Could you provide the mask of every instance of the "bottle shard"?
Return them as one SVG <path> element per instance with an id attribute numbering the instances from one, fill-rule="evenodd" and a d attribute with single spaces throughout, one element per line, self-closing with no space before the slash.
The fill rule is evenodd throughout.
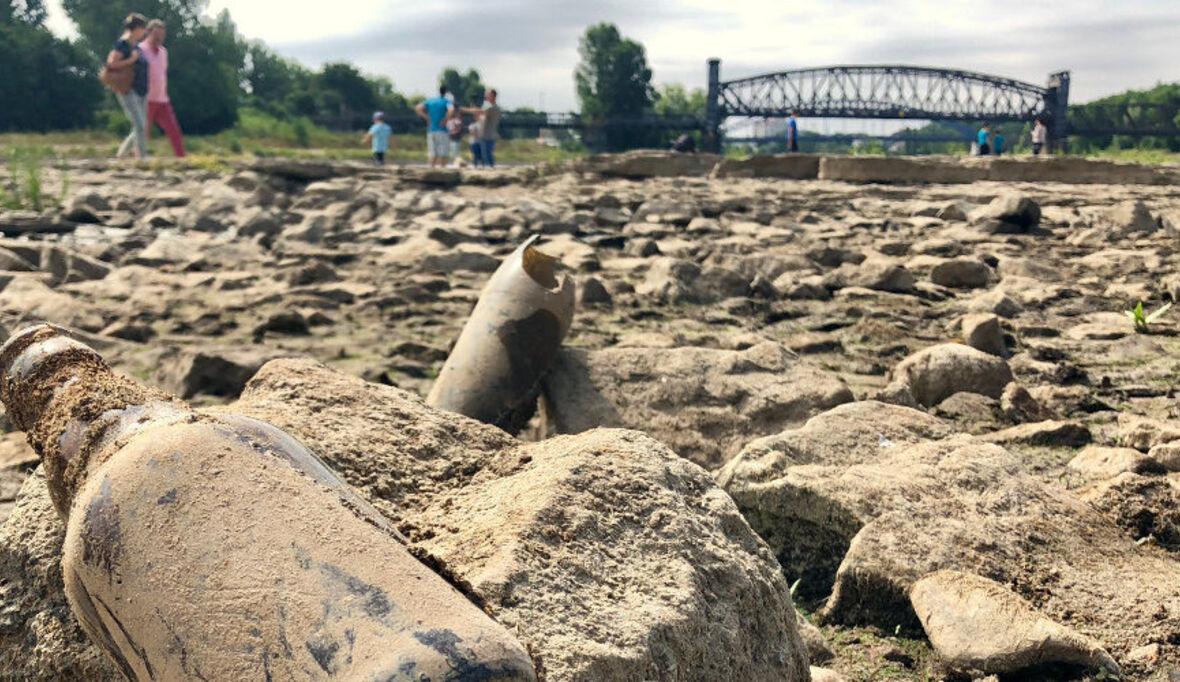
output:
<path id="1" fill-rule="evenodd" d="M 113 373 L 97 353 L 46 324 L 20 332 L 0 349 L 0 399 L 43 460 L 54 503 L 67 522 L 62 565 L 66 597 L 87 634 L 131 680 L 263 679 L 536 680 L 534 665 L 522 644 L 466 597 L 411 555 L 391 526 L 302 444 L 276 427 L 244 416 L 199 414 L 177 399 Z"/>
<path id="2" fill-rule="evenodd" d="M 433 407 L 462 414 L 499 427 L 510 433 L 518 432 L 532 416 L 543 375 L 551 366 L 571 324 L 574 311 L 575 286 L 569 275 L 558 279 L 555 273 L 556 260 L 536 249 L 534 236 L 519 247 L 500 265 L 488 282 L 427 398 L 427 403 Z"/>

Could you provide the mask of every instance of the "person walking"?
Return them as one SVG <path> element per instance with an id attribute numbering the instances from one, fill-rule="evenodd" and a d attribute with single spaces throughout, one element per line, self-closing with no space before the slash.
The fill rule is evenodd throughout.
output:
<path id="1" fill-rule="evenodd" d="M 797 112 L 793 109 L 787 120 L 786 130 L 787 148 L 787 152 L 799 152 L 798 140 L 797 119 L 796 120 Z"/>
<path id="2" fill-rule="evenodd" d="M 376 111 L 372 116 L 373 124 L 362 139 L 362 143 L 372 140 L 372 157 L 376 165 L 384 165 L 385 161 L 385 157 L 388 147 L 388 141 L 392 133 L 392 129 L 384 120 L 384 114 L 380 111 Z"/>
<path id="3" fill-rule="evenodd" d="M 976 139 L 978 147 L 978 153 L 982 156 L 990 154 L 990 128 L 989 124 L 984 123 L 977 133 Z"/>
<path id="4" fill-rule="evenodd" d="M 498 138 L 498 129 L 501 117 L 501 109 L 497 103 L 498 91 L 490 88 L 485 91 L 484 98 L 484 103 L 482 108 L 475 106 L 464 108 L 462 112 L 472 114 L 480 125 L 482 161 L 485 166 L 494 167 L 495 163 L 494 153 L 495 149 L 495 143 Z"/>
<path id="5" fill-rule="evenodd" d="M 992 152 L 997 156 L 1002 155 L 1005 149 L 1005 139 L 1000 128 L 997 128 L 992 137 Z"/>
<path id="6" fill-rule="evenodd" d="M 426 120 L 428 124 L 427 140 L 428 154 L 428 162 L 431 167 L 446 167 L 450 140 L 445 125 L 447 121 L 455 112 L 455 107 L 446 97 L 448 88 L 442 84 L 439 89 L 439 95 L 419 103 L 415 109 L 417 114 Z"/>
<path id="7" fill-rule="evenodd" d="M 1034 126 L 1031 135 L 1032 149 L 1034 155 L 1039 155 L 1047 140 L 1047 127 L 1043 121 L 1039 118 L 1034 121 Z"/>
<path id="8" fill-rule="evenodd" d="M 105 61 L 106 68 L 115 71 L 129 68 L 134 70 L 130 89 L 123 93 L 116 92 L 116 96 L 131 124 L 130 134 L 124 139 L 117 152 L 117 157 L 124 157 L 134 144 L 137 158 L 144 159 L 148 157 L 146 126 L 146 98 L 148 90 L 148 64 L 141 51 L 137 46 L 146 33 L 147 20 L 141 13 L 131 13 L 124 19 L 123 32 L 115 42 Z"/>
<path id="9" fill-rule="evenodd" d="M 166 23 L 159 19 L 153 19 L 147 23 L 145 40 L 138 45 L 147 63 L 148 69 L 148 86 L 146 98 L 146 117 L 145 138 L 150 138 L 151 124 L 157 124 L 169 139 L 174 156 L 179 158 L 186 156 L 182 133 L 167 92 L 168 51 L 163 45 L 166 35 Z"/>

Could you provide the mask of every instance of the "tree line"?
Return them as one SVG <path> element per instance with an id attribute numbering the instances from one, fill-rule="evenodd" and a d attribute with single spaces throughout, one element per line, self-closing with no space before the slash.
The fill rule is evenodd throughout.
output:
<path id="1" fill-rule="evenodd" d="M 166 21 L 171 64 L 169 91 L 178 116 L 189 134 L 212 134 L 236 125 L 241 107 L 251 107 L 276 117 L 302 117 L 334 129 L 354 128 L 365 123 L 373 110 L 385 111 L 398 133 L 416 126 L 411 110 L 424 96 L 402 94 L 387 77 L 367 75 L 348 62 L 331 62 L 316 71 L 280 55 L 261 42 L 241 36 L 227 11 L 209 17 L 206 0 L 62 0 L 64 10 L 79 30 L 76 40 L 59 39 L 46 26 L 45 0 L 0 0 L 0 59 L 7 73 L 0 81 L 0 131 L 42 131 L 85 128 L 123 122 L 117 107 L 96 79 L 98 71 L 127 14 L 133 11 Z M 704 114 L 704 92 L 673 84 L 655 89 L 643 45 L 622 36 L 613 23 L 588 27 L 580 42 L 581 61 L 574 76 L 582 117 L 597 120 L 653 114 Z M 460 104 L 482 103 L 484 84 L 477 70 L 448 67 L 438 76 Z M 663 142 L 668 133 L 610 128 L 599 146 L 618 148 Z"/>

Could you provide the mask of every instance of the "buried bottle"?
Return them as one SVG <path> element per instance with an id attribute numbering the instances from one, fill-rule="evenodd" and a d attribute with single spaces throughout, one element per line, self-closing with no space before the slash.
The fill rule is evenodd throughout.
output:
<path id="1" fill-rule="evenodd" d="M 511 634 L 408 552 L 396 531 L 303 445 L 274 426 L 242 416 L 197 414 L 181 401 L 112 372 L 96 352 L 47 324 L 21 331 L 0 349 L 0 399 L 42 459 L 53 503 L 67 523 L 62 562 L 66 598 L 88 635 L 130 680 L 338 679 L 343 680 L 536 680 L 528 653 Z"/>
<path id="2" fill-rule="evenodd" d="M 559 281 L 555 275 L 556 260 L 534 248 L 535 236 L 529 239 L 505 260 L 490 278 L 427 398 L 427 403 L 433 407 L 462 414 L 499 427 L 511 433 L 519 431 L 532 416 L 543 375 L 551 366 L 572 323 L 575 289 L 572 279 L 566 276 Z"/>

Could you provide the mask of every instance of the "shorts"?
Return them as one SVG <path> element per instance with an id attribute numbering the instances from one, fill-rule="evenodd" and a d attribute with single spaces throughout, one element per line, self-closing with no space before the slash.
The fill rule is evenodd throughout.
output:
<path id="1" fill-rule="evenodd" d="M 433 158 L 444 158 L 448 156 L 450 145 L 450 140 L 449 136 L 445 130 L 428 131 L 427 142 L 428 140 L 428 157 Z"/>

